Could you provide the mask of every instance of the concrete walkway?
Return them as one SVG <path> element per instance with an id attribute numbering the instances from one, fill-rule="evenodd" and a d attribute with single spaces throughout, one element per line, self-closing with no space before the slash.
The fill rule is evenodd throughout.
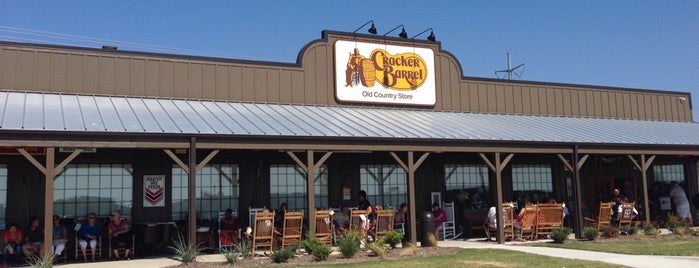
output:
<path id="1" fill-rule="evenodd" d="M 486 248 L 511 250 L 547 256 L 574 259 L 600 261 L 632 267 L 667 267 L 672 268 L 695 267 L 699 267 L 699 257 L 663 256 L 632 255 L 598 252 L 577 250 L 527 246 L 517 245 L 517 242 L 509 242 L 503 245 L 500 245 L 493 242 L 486 242 L 473 240 L 465 241 L 440 241 L 437 245 L 445 247 L 476 248 Z M 149 268 L 175 266 L 181 263 L 171 258 L 159 257 L 161 258 L 138 259 L 127 261 L 116 261 L 89 263 L 67 264 L 58 264 L 57 267 L 84 268 L 92 267 L 109 268 L 119 268 L 123 267 L 136 268 Z M 223 262 L 225 261 L 221 253 L 199 256 L 199 261 L 204 262 Z"/>
<path id="2" fill-rule="evenodd" d="M 473 248 L 487 248 L 511 250 L 547 256 L 564 258 L 596 261 L 600 261 L 609 263 L 641 268 L 650 267 L 656 268 L 661 267 L 675 268 L 688 267 L 699 267 L 699 257 L 667 256 L 633 255 L 611 253 L 577 250 L 544 247 L 522 246 L 512 243 L 508 243 L 501 245 L 494 242 L 468 241 L 440 241 L 438 245 L 448 247 Z"/>

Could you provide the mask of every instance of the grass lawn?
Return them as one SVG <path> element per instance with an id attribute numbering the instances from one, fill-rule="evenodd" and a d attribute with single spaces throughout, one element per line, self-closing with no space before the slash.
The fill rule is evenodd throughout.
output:
<path id="1" fill-rule="evenodd" d="M 691 237 L 686 238 L 666 239 L 650 239 L 628 240 L 618 241 L 620 240 L 602 240 L 574 242 L 567 242 L 563 244 L 546 243 L 538 244 L 538 246 L 595 251 L 618 253 L 637 255 L 659 255 L 682 256 L 699 256 L 699 239 Z"/>
<path id="2" fill-rule="evenodd" d="M 409 268 L 410 267 L 518 267 L 622 267 L 626 267 L 602 262 L 593 261 L 577 260 L 550 257 L 507 250 L 493 249 L 464 249 L 454 255 L 427 257 L 419 257 L 388 261 L 376 261 L 346 264 L 336 264 L 331 266 L 313 265 L 313 267 L 359 267 L 363 268 L 374 267 L 380 268 L 393 267 Z"/>

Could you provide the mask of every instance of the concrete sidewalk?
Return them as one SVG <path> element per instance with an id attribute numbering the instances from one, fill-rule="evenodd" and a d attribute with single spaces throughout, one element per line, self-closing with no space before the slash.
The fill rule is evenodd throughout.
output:
<path id="1" fill-rule="evenodd" d="M 440 241 L 439 246 L 449 247 L 472 248 L 491 248 L 517 251 L 553 257 L 584 260 L 599 261 L 633 267 L 645 268 L 646 267 L 666 267 L 670 268 L 689 267 L 699 267 L 699 257 L 669 256 L 633 255 L 610 253 L 556 248 L 527 246 L 517 245 L 517 242 L 509 243 L 502 245 L 497 244 L 493 242 L 472 241 Z"/>
<path id="2" fill-rule="evenodd" d="M 487 248 L 509 250 L 561 258 L 586 260 L 599 261 L 633 267 L 666 267 L 670 268 L 689 267 L 699 267 L 699 257 L 665 256 L 633 255 L 620 254 L 588 251 L 517 245 L 517 242 L 509 242 L 501 246 L 493 242 L 475 241 L 477 240 L 463 241 L 439 241 L 438 245 L 444 247 L 475 248 Z M 119 268 L 123 267 L 136 268 L 146 268 L 165 267 L 178 265 L 181 263 L 173 258 L 161 257 L 160 258 L 138 259 L 127 261 L 114 261 L 72 264 L 58 264 L 57 267 L 76 268 L 100 267 L 101 268 Z M 225 260 L 221 254 L 211 254 L 198 257 L 200 262 L 224 262 Z"/>

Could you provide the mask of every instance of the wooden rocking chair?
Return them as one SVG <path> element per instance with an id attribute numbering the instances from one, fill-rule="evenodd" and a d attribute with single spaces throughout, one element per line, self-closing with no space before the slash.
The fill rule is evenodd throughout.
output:
<path id="1" fill-rule="evenodd" d="M 299 212 L 285 212 L 284 217 L 283 227 L 281 233 L 281 249 L 288 245 L 297 245 L 301 243 L 302 237 L 303 214 L 303 210 Z"/>
<path id="2" fill-rule="evenodd" d="M 255 215 L 253 230 L 252 241 L 252 248 L 251 248 L 253 255 L 258 248 L 269 249 L 269 251 L 273 251 L 274 239 L 274 222 L 275 212 L 257 212 Z"/>

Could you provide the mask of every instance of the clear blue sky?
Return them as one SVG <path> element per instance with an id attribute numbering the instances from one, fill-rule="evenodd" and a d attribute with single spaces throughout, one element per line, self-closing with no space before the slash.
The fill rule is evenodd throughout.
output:
<path id="1" fill-rule="evenodd" d="M 361 0 L 333 1 L 73 1 L 0 0 L 0 40 L 8 40 L 99 47 L 104 44 L 111 44 L 125 50 L 149 51 L 283 62 L 295 62 L 299 50 L 310 41 L 320 38 L 320 32 L 325 29 L 350 32 L 373 18 L 380 35 L 403 23 L 410 37 L 431 26 L 444 49 L 454 54 L 461 63 L 465 76 L 495 78 L 494 71 L 506 68 L 506 53 L 511 51 L 513 65 L 527 63 L 521 80 L 556 82 L 691 92 L 695 121 L 699 121 L 699 1 L 439 1 L 365 1 Z M 100 39 L 91 42 L 84 37 Z M 55 34 L 71 35 L 57 38 Z"/>

